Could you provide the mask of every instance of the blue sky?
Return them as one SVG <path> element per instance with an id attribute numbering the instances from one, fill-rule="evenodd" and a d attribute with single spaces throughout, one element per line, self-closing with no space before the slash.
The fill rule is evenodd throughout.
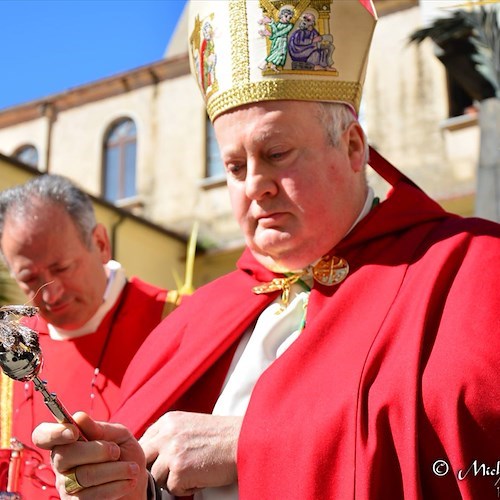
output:
<path id="1" fill-rule="evenodd" d="M 185 0 L 0 0 L 0 109 L 33 100 L 162 59 L 165 49 L 185 3 Z"/>

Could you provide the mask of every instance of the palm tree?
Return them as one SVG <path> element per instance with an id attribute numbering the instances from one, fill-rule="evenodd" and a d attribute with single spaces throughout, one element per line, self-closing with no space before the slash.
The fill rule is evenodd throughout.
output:
<path id="1" fill-rule="evenodd" d="M 472 101 L 478 102 L 481 143 L 477 177 L 476 215 L 500 222 L 500 134 L 500 29 L 499 25 L 500 9 L 498 5 L 481 6 L 472 10 L 456 10 L 451 17 L 438 18 L 428 27 L 416 31 L 410 36 L 409 43 L 419 43 L 428 37 L 436 44 L 436 55 L 446 68 L 448 77 L 455 83 L 457 88 Z M 462 110 L 455 109 L 450 104 L 450 116 L 461 114 Z M 490 0 L 484 0 L 475 4 L 495 3 Z"/>
<path id="2" fill-rule="evenodd" d="M 1 269 L 0 272 L 0 306 L 7 304 L 6 280 L 4 276 L 4 274 Z"/>
<path id="3" fill-rule="evenodd" d="M 7 270 L 3 264 L 0 259 L 0 306 L 5 305 L 12 302 L 12 292 L 11 294 L 12 281 Z"/>

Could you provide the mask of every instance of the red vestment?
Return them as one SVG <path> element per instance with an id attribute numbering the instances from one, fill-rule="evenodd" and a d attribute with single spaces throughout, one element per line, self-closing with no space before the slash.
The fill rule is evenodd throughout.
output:
<path id="1" fill-rule="evenodd" d="M 124 373 L 131 359 L 147 336 L 161 320 L 165 306 L 166 291 L 146 283 L 136 278 L 130 278 L 115 304 L 103 319 L 96 332 L 70 340 L 55 341 L 50 338 L 46 322 L 39 316 L 24 322 L 39 333 L 39 341 L 44 361 L 39 377 L 47 382 L 48 389 L 54 392 L 70 413 L 80 410 L 86 411 L 98 420 L 108 420 L 121 401 L 120 387 Z M 12 435 L 28 446 L 32 446 L 31 435 L 33 429 L 41 422 L 55 419 L 44 404 L 42 395 L 35 391 L 32 383 L 14 382 Z M 35 462 L 26 465 L 25 473 L 36 478 L 24 478 L 22 488 L 23 498 L 30 500 L 59 498 L 54 487 L 42 492 L 38 478 L 42 478 L 48 482 L 53 482 L 54 476 L 50 469 L 49 453 L 37 449 L 43 455 L 45 466 L 35 467 Z M 99 365 L 100 371 L 92 391 L 91 385 L 95 368 Z M 91 392 L 94 396 L 91 403 Z"/>
<path id="2" fill-rule="evenodd" d="M 297 340 L 262 374 L 253 391 L 239 437 L 237 462 L 240 499 L 293 499 L 494 499 L 500 486 L 500 300 L 500 226 L 487 221 L 448 214 L 394 168 L 375 157 L 374 165 L 394 186 L 387 199 L 373 209 L 331 253 L 348 261 L 351 272 L 341 284 L 331 287 L 315 283 L 310 295 L 305 328 Z M 199 289 L 186 304 L 155 329 L 133 360 L 124 378 L 125 403 L 111 419 L 126 424 L 136 435 L 170 409 L 211 412 L 217 398 L 235 348 L 241 336 L 277 294 L 254 295 L 251 288 L 276 276 L 258 264 L 247 250 L 238 263 L 238 270 Z"/>

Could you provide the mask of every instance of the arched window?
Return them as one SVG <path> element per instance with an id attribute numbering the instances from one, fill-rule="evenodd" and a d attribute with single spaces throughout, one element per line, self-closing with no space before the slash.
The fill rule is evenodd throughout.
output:
<path id="1" fill-rule="evenodd" d="M 220 178 L 225 176 L 225 172 L 221 157 L 219 148 L 216 140 L 213 126 L 207 115 L 206 122 L 206 178 Z"/>
<path id="2" fill-rule="evenodd" d="M 136 127 L 133 121 L 128 118 L 123 118 L 113 124 L 106 136 L 104 142 L 103 194 L 104 198 L 112 202 L 137 195 L 136 194 L 136 165 L 137 159 L 136 150 L 137 142 Z"/>
<path id="3" fill-rule="evenodd" d="M 13 155 L 14 158 L 24 163 L 33 167 L 38 167 L 38 161 L 39 159 L 38 152 L 35 146 L 27 144 L 29 145 L 24 145 L 17 148 Z"/>

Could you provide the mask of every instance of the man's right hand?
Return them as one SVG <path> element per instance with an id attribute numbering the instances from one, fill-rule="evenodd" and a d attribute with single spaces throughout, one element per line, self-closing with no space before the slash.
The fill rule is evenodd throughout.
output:
<path id="1" fill-rule="evenodd" d="M 56 475 L 56 486 L 62 500 L 67 500 L 77 498 L 83 500 L 93 500 L 97 498 L 138 500 L 147 498 L 148 472 L 147 474 L 145 455 L 140 445 L 127 428 L 119 424 L 96 422 L 84 413 L 77 413 L 74 417 L 76 422 L 89 441 L 78 441 L 79 433 L 77 428 L 71 424 L 43 423 L 33 430 L 32 440 L 38 447 L 51 450 L 51 462 Z M 66 473 L 71 470 L 75 472 L 77 481 L 84 489 L 71 495 L 65 489 Z"/>

